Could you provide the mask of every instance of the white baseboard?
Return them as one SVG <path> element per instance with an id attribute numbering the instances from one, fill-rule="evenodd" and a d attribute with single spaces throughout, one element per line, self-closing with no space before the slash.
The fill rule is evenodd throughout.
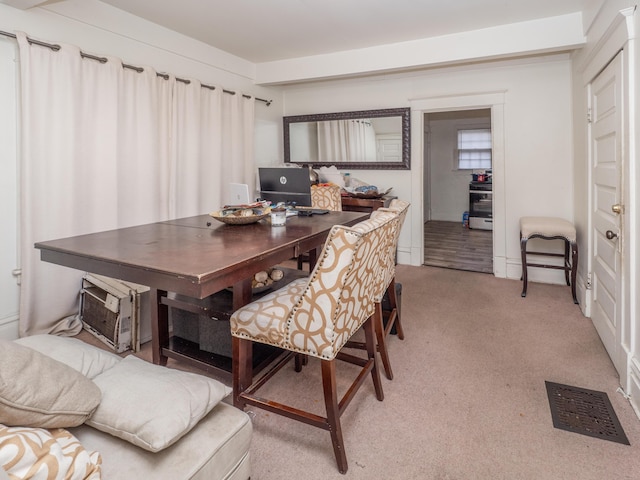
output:
<path id="1" fill-rule="evenodd" d="M 19 318 L 11 318 L 13 319 L 8 319 L 0 324 L 0 338 L 7 340 L 14 340 L 19 338 Z"/>
<path id="2" fill-rule="evenodd" d="M 410 249 L 409 251 L 399 248 L 397 251 L 397 257 L 396 259 L 398 264 L 408 265 L 412 265 L 412 257 Z"/>
<path id="3" fill-rule="evenodd" d="M 565 276 L 564 271 L 554 269 L 529 267 L 528 272 L 528 281 L 531 282 L 545 283 L 562 285 L 566 285 Z M 520 258 L 516 259 L 507 259 L 507 278 L 512 279 L 520 279 L 522 275 L 522 263 Z"/>
<path id="4" fill-rule="evenodd" d="M 626 393 L 632 407 L 639 419 L 640 417 L 640 368 L 638 368 L 638 361 L 632 360 L 630 363 L 629 374 L 629 378 L 628 387 Z"/>

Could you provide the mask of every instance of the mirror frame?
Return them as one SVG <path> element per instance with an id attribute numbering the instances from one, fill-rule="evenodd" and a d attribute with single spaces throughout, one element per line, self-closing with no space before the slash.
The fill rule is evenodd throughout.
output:
<path id="1" fill-rule="evenodd" d="M 398 108 L 358 111 L 288 116 L 283 116 L 284 144 L 284 162 L 293 164 L 310 165 L 314 167 L 331 166 L 346 169 L 355 169 L 410 170 L 410 107 Z M 401 117 L 402 123 L 401 129 L 402 139 L 402 162 L 361 162 L 357 161 L 351 162 L 297 162 L 291 160 L 290 143 L 290 124 L 295 123 L 324 121 L 331 120 L 342 120 L 368 118 L 395 117 Z"/>

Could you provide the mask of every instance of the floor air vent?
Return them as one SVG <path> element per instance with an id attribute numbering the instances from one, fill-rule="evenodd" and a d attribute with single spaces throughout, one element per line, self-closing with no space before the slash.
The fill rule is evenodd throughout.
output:
<path id="1" fill-rule="evenodd" d="M 554 426 L 556 428 L 593 437 L 629 445 L 629 442 L 625 434 L 606 393 L 602 392 L 549 382 L 545 382 Z"/>

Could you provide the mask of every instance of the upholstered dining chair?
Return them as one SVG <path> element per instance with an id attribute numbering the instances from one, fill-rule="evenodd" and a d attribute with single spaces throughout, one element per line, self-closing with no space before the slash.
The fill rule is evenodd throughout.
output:
<path id="1" fill-rule="evenodd" d="M 311 196 L 312 208 L 334 211 L 342 211 L 342 204 L 341 187 L 335 184 L 330 183 L 311 185 Z M 305 262 L 309 262 L 309 257 L 307 253 L 297 256 L 297 269 L 302 270 Z"/>
<path id="2" fill-rule="evenodd" d="M 233 346 L 233 370 L 234 404 L 242 410 L 249 404 L 329 431 L 339 471 L 344 474 L 348 468 L 340 418 L 367 376 L 371 374 L 377 399 L 382 401 L 384 396 L 376 359 L 376 351 L 372 315 L 374 311 L 374 295 L 384 277 L 379 266 L 381 261 L 378 257 L 384 249 L 379 243 L 393 234 L 392 230 L 397 224 L 397 214 L 389 212 L 374 219 L 368 219 L 356 228 L 333 226 L 317 263 L 309 277 L 296 280 L 284 287 L 242 307 L 232 314 L 230 321 Z M 299 354 L 320 359 L 326 413 L 324 417 L 256 395 L 257 391 L 293 357 Z M 252 345 L 254 341 L 283 349 L 282 358 L 252 384 Z M 360 366 L 357 376 L 342 398 L 338 400 L 336 373 L 336 359 Z M 342 347 L 359 328 L 364 328 L 367 357 L 363 358 L 343 352 Z"/>
<path id="3" fill-rule="evenodd" d="M 311 185 L 311 190 L 312 208 L 325 209 L 333 211 L 342 211 L 342 206 L 341 187 L 335 184 L 330 183 L 326 184 Z"/>
<path id="4" fill-rule="evenodd" d="M 384 313 L 390 317 L 385 326 L 386 336 L 391 331 L 395 323 L 397 334 L 399 339 L 404 339 L 404 333 L 401 325 L 400 312 L 400 307 L 397 296 L 395 276 L 396 257 L 400 233 L 410 207 L 410 203 L 406 201 L 398 199 L 393 199 L 388 207 L 386 207 L 378 210 L 383 211 L 390 211 L 399 214 L 399 227 L 393 240 L 392 251 L 393 258 L 390 261 L 389 268 L 387 271 L 388 276 L 385 281 L 387 284 L 386 295 L 390 305 L 390 311 Z"/>
<path id="5" fill-rule="evenodd" d="M 388 238 L 379 258 L 381 271 L 383 276 L 382 281 L 377 284 L 378 288 L 374 295 L 375 302 L 373 320 L 376 337 L 376 348 L 380 355 L 387 379 L 393 380 L 393 374 L 387 346 L 387 338 L 395 325 L 398 339 L 404 340 L 404 333 L 400 318 L 400 311 L 396 288 L 395 276 L 396 254 L 400 232 L 411 203 L 394 198 L 388 207 L 375 210 L 371 215 L 372 220 L 381 215 L 386 215 L 390 212 L 398 216 L 395 227 L 391 229 L 392 235 Z M 346 347 L 366 349 L 364 342 L 350 341 Z M 389 306 L 389 311 L 383 311 L 383 299 L 386 295 Z M 359 228 L 356 224 L 355 229 Z"/>

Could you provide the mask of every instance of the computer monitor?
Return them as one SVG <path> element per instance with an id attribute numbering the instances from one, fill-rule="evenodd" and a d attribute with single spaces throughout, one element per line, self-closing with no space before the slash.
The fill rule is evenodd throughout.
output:
<path id="1" fill-rule="evenodd" d="M 311 207 L 311 184 L 308 170 L 303 168 L 271 167 L 259 168 L 260 195 L 262 199 L 270 201 L 275 204 L 283 202 L 288 205 L 303 206 Z"/>

